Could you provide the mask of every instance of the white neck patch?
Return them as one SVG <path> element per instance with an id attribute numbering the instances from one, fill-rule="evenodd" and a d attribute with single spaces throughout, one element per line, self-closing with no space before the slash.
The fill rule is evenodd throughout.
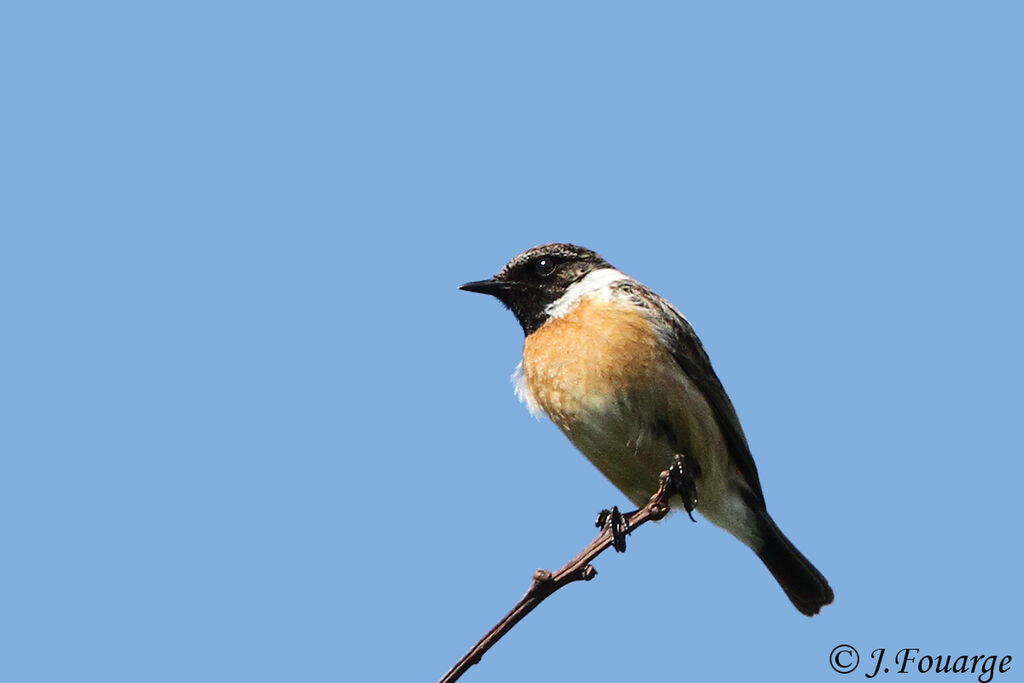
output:
<path id="1" fill-rule="evenodd" d="M 631 279 L 626 275 L 614 268 L 601 268 L 590 272 L 580 280 L 568 287 L 563 295 L 545 309 L 545 313 L 552 318 L 563 317 L 583 299 L 589 296 L 595 296 L 603 300 L 609 300 L 612 295 L 609 285 L 618 281 Z"/>

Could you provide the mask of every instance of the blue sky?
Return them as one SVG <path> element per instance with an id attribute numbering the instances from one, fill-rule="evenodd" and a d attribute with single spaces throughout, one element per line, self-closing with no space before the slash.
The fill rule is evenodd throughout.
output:
<path id="1" fill-rule="evenodd" d="M 599 557 L 597 580 L 562 590 L 517 627 L 463 680 L 843 680 L 827 663 L 835 645 L 922 653 L 1021 656 L 1020 509 L 1022 134 L 1020 7 L 1017 3 L 544 3 L 56 3 L 4 8 L 0 28 L 5 123 L 0 134 L 3 336 L 0 537 L 3 546 L 0 679 L 14 681 L 435 681 L 524 592 L 534 568 L 557 568 L 591 538 L 594 513 L 624 500 L 549 423 L 535 420 L 515 401 L 508 378 L 522 350 L 519 326 L 496 302 L 455 290 L 458 283 L 489 276 L 518 251 L 549 240 L 582 243 L 673 301 L 697 328 L 746 428 L 773 517 L 833 583 L 837 601 L 812 620 L 797 614 L 751 552 L 707 522 L 675 517 L 634 534 L 626 555 Z"/>

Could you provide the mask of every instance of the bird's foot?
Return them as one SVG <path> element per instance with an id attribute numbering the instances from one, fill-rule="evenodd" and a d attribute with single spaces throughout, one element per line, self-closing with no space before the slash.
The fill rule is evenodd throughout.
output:
<path id="1" fill-rule="evenodd" d="M 618 510 L 617 506 L 613 506 L 610 510 L 606 509 L 601 510 L 595 523 L 598 528 L 605 528 L 609 529 L 612 535 L 612 546 L 619 553 L 625 552 L 626 548 L 626 537 L 629 533 L 628 526 L 628 522 L 633 513 L 622 513 Z"/>
<path id="2" fill-rule="evenodd" d="M 674 458 L 671 466 L 667 472 L 667 478 L 663 483 L 661 491 L 663 491 L 663 501 L 667 503 L 668 499 L 677 494 L 682 498 L 684 508 L 692 521 L 696 522 L 692 514 L 697 504 L 697 492 L 695 480 L 699 473 L 699 467 L 694 460 L 678 453 Z"/>

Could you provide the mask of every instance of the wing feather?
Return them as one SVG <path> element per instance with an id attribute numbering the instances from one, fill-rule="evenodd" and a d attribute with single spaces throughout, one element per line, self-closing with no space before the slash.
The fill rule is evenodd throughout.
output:
<path id="1" fill-rule="evenodd" d="M 647 314 L 678 365 L 697 386 L 713 409 L 717 422 L 725 438 L 729 453 L 763 510 L 765 503 L 756 466 L 734 407 L 712 367 L 709 357 L 691 325 L 677 309 L 644 285 L 632 280 L 626 280 L 612 285 L 621 293 L 627 296 Z"/>

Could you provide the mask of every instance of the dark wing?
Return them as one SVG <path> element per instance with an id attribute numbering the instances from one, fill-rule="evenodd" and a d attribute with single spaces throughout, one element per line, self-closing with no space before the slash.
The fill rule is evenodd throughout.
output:
<path id="1" fill-rule="evenodd" d="M 615 283 L 616 289 L 630 297 L 633 302 L 647 311 L 677 363 L 686 374 L 698 387 L 711 406 L 724 436 L 729 453 L 763 509 L 765 505 L 757 469 L 734 407 L 713 369 L 709 358 L 692 326 L 672 305 L 640 283 L 629 280 Z"/>

